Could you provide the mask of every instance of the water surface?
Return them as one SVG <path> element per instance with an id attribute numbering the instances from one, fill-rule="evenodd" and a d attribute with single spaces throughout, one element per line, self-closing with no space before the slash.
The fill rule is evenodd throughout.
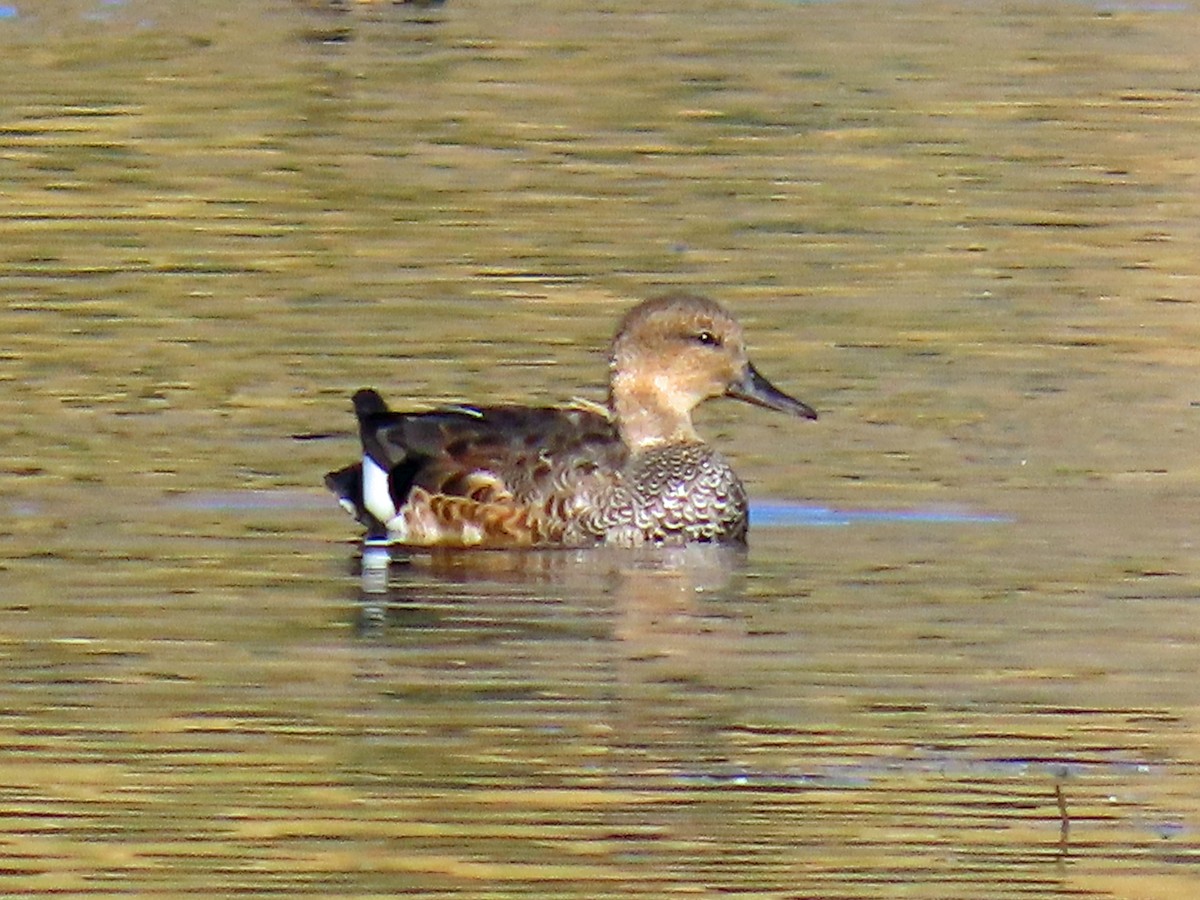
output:
<path id="1" fill-rule="evenodd" d="M 1190 898 L 1199 890 L 1198 499 L 1197 206 L 1200 82 L 1192 4 L 670 3 L 393 4 L 78 2 L 0 7 L 3 329 L 4 549 L 0 892 L 17 896 L 667 897 Z M 708 291 L 744 319 L 759 368 L 823 414 L 804 424 L 731 403 L 704 410 L 698 427 L 733 458 L 755 497 L 755 523 L 746 552 L 415 555 L 362 571 L 353 524 L 320 489 L 321 475 L 355 454 L 349 393 L 372 384 L 395 402 L 603 398 L 604 346 L 621 312 L 668 286 Z"/>

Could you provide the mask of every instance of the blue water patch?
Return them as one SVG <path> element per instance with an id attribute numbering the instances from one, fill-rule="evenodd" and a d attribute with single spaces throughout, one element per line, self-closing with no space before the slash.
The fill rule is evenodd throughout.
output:
<path id="1" fill-rule="evenodd" d="M 15 19 L 19 17 L 19 9 L 14 5 L 4 4 L 0 4 L 0 20 Z"/>
<path id="2" fill-rule="evenodd" d="M 195 492 L 171 498 L 166 505 L 177 508 L 202 511 L 226 511 L 309 510 L 327 508 L 337 509 L 336 503 L 330 495 L 304 491 L 249 491 L 236 491 Z"/>
<path id="3" fill-rule="evenodd" d="M 753 527 L 813 527 L 846 526 L 859 523 L 926 524 L 991 524 L 1012 522 L 1009 517 L 957 508 L 941 507 L 890 509 L 845 509 L 782 500 L 758 500 L 751 502 L 750 514 Z M 177 508 L 196 510 L 237 512 L 243 511 L 336 509 L 336 505 L 330 496 L 318 492 L 297 490 L 257 491 L 234 491 L 197 492 L 170 498 L 168 505 Z"/>
<path id="4" fill-rule="evenodd" d="M 955 778 L 992 778 L 1035 777 L 1063 781 L 1089 775 L 1120 777 L 1161 774 L 1162 768 L 1145 760 L 1107 759 L 991 758 L 936 754 L 908 757 L 881 757 L 871 761 L 817 766 L 803 770 L 753 770 L 721 766 L 675 772 L 675 778 L 681 782 L 709 786 L 753 787 L 766 788 L 786 786 L 864 787 L 878 784 L 882 780 L 900 775 L 932 775 Z"/>
<path id="5" fill-rule="evenodd" d="M 847 526 L 858 522 L 877 523 L 975 524 L 1007 523 L 1012 519 L 999 515 L 945 507 L 906 509 L 867 509 L 849 510 L 784 501 L 765 500 L 751 502 L 750 511 L 751 523 L 756 527 L 821 526 Z"/>
<path id="6" fill-rule="evenodd" d="M 1006 523 L 1013 520 L 1005 516 L 947 507 L 892 509 L 847 509 L 776 500 L 751 501 L 750 515 L 754 527 L 812 527 L 845 526 L 857 523 L 935 524 L 985 524 Z M 222 491 L 189 493 L 169 500 L 167 505 L 182 509 L 235 512 L 242 511 L 335 509 L 336 505 L 328 495 L 312 491 L 281 490 L 277 491 Z"/>

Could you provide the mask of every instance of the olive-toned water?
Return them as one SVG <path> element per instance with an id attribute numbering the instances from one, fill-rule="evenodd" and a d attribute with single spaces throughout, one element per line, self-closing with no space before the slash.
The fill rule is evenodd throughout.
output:
<path id="1" fill-rule="evenodd" d="M 0 892 L 7 896 L 471 897 L 1190 898 L 1200 893 L 1200 555 L 1195 534 L 1200 501 L 1200 14 L 1192 3 L 491 2 L 310 4 L 77 0 L 0 8 L 0 247 L 4 549 L 0 564 Z M 348 394 L 370 384 L 400 405 L 468 399 L 603 399 L 604 346 L 619 315 L 638 299 L 677 286 L 724 300 L 744 320 L 759 369 L 822 412 L 813 424 L 726 402 L 702 411 L 698 427 L 736 462 L 761 511 L 747 552 L 477 554 L 359 562 L 355 528 L 319 484 L 357 452 Z"/>

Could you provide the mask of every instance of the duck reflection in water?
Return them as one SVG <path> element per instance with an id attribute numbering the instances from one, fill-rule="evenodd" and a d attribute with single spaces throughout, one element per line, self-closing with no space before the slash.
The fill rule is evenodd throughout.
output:
<path id="1" fill-rule="evenodd" d="M 551 550 L 467 551 L 440 548 L 415 554 L 402 565 L 392 565 L 392 547 L 363 545 L 357 626 L 360 635 L 395 636 L 417 629 L 475 630 L 536 633 L 547 628 L 557 633 L 578 628 L 600 637 L 613 637 L 646 648 L 637 655 L 678 655 L 684 643 L 711 631 L 714 620 L 725 620 L 732 608 L 741 608 L 744 598 L 746 545 L 724 543 L 696 543 L 683 545 Z M 737 627 L 730 619 L 722 627 Z"/>

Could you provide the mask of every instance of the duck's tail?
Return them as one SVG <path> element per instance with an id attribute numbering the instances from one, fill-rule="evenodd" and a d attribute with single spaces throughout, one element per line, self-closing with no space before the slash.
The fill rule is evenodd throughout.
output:
<path id="1" fill-rule="evenodd" d="M 352 399 L 363 448 L 361 461 L 327 473 L 324 479 L 325 485 L 337 498 L 342 507 L 367 529 L 367 539 L 387 537 L 387 523 L 397 512 L 386 460 L 379 459 L 377 432 L 380 418 L 391 415 L 389 408 L 378 392 L 373 389 L 364 388 L 357 391 Z"/>

